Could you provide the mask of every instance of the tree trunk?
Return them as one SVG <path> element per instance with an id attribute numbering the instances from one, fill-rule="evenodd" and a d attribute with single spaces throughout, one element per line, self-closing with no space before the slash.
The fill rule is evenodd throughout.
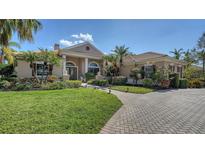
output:
<path id="1" fill-rule="evenodd" d="M 205 75 L 204 72 L 205 74 L 205 59 L 203 59 L 203 75 Z"/>

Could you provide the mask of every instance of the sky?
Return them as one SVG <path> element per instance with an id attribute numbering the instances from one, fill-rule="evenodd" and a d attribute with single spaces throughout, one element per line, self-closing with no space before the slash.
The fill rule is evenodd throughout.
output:
<path id="1" fill-rule="evenodd" d="M 38 50 L 38 48 L 46 48 L 52 50 L 54 43 L 59 43 L 61 48 L 67 47 L 85 41 L 89 41 L 95 45 L 100 50 L 105 53 L 110 53 L 113 48 L 117 45 L 124 45 L 129 48 L 129 51 L 137 54 L 142 53 L 148 51 L 152 51 L 161 53 L 168 54 L 175 48 L 182 48 L 185 50 L 190 49 L 196 46 L 197 41 L 202 34 L 205 30 L 205 20 L 154 20 L 156 19 L 148 20 L 84 20 L 54 20 L 48 19 L 50 20 L 38 20 L 43 24 L 43 28 L 34 35 L 34 43 L 26 42 L 21 42 L 21 49 L 19 49 L 23 51 L 32 50 Z M 13 36 L 13 41 L 19 42 L 19 41 L 16 35 Z"/>

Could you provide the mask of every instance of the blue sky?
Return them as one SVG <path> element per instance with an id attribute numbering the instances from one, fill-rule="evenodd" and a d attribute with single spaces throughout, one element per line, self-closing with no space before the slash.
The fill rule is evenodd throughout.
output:
<path id="1" fill-rule="evenodd" d="M 62 48 L 63 47 L 87 40 L 91 41 L 94 45 L 102 51 L 108 53 L 117 45 L 121 45 L 125 44 L 129 48 L 131 52 L 137 53 L 141 53 L 147 51 L 154 51 L 169 54 L 169 51 L 173 50 L 173 48 L 182 48 L 186 49 L 195 47 L 198 39 L 202 34 L 205 30 L 205 20 L 40 20 L 44 28 L 38 32 L 34 37 L 34 43 L 24 42 L 21 43 L 21 50 L 36 50 L 39 48 L 46 48 L 51 49 L 54 43 L 60 43 Z M 14 36 L 13 40 L 18 42 L 17 36 Z"/>

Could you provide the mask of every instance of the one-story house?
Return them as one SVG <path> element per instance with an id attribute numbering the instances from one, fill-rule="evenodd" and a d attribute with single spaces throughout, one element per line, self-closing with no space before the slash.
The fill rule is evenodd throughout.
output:
<path id="1" fill-rule="evenodd" d="M 123 58 L 123 62 L 122 66 L 120 70 L 120 74 L 129 78 L 130 74 L 131 71 L 136 68 L 144 70 L 145 74 L 145 77 L 150 77 L 154 70 L 159 70 L 166 69 L 171 73 L 178 73 L 181 78 L 183 77 L 183 74 L 185 69 L 187 65 L 187 63 L 181 60 L 178 60 L 165 54 L 163 54 L 155 52 L 146 52 L 141 54 L 135 55 L 128 55 Z"/>
<path id="2" fill-rule="evenodd" d="M 54 47 L 54 51 L 57 51 L 60 58 L 60 65 L 58 66 L 54 66 L 52 71 L 50 74 L 57 76 L 57 77 L 68 78 L 72 80 L 80 80 L 80 77 L 84 75 L 85 73 L 90 72 L 97 74 L 98 71 L 102 72 L 102 67 L 103 63 L 102 56 L 103 58 L 103 53 L 93 45 L 92 44 L 88 42 L 84 42 L 73 46 L 61 49 L 59 48 L 59 44 L 55 44 Z M 21 59 L 17 59 L 17 65 L 15 68 L 16 73 L 18 78 L 31 78 L 32 76 L 32 71 L 29 63 Z M 43 66 L 42 62 L 36 61 L 35 64 L 35 69 L 37 76 L 41 76 L 43 71 Z"/>
<path id="3" fill-rule="evenodd" d="M 54 66 L 52 71 L 50 74 L 63 78 L 68 78 L 72 80 L 80 80 L 82 75 L 83 77 L 87 72 L 91 72 L 96 74 L 100 71 L 103 75 L 103 52 L 101 51 L 89 42 L 85 42 L 66 48 L 60 49 L 58 44 L 54 44 L 54 51 L 57 51 L 61 61 L 59 66 Z M 120 75 L 126 76 L 126 77 L 130 78 L 130 74 L 131 70 L 137 67 L 141 68 L 144 70 L 146 77 L 150 77 L 150 75 L 154 69 L 160 69 L 165 68 L 180 75 L 180 77 L 183 77 L 183 73 L 186 66 L 186 62 L 173 58 L 167 55 L 155 52 L 147 52 L 142 54 L 134 55 L 128 55 L 123 58 L 123 64 L 120 69 Z M 21 59 L 17 59 L 17 65 L 15 69 L 17 74 L 18 78 L 32 78 L 32 71 L 29 63 Z M 42 66 L 42 62 L 36 61 L 35 64 L 35 69 L 37 76 L 41 76 L 43 72 Z"/>

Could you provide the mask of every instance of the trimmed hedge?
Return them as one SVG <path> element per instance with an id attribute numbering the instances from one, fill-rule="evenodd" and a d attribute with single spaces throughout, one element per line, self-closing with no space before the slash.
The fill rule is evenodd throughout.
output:
<path id="1" fill-rule="evenodd" d="M 125 85 L 127 81 L 127 77 L 123 76 L 115 76 L 117 77 L 113 77 L 112 80 L 112 84 L 115 85 Z"/>
<path id="2" fill-rule="evenodd" d="M 108 80 L 90 80 L 86 83 L 98 86 L 106 86 L 108 84 Z"/>
<path id="3" fill-rule="evenodd" d="M 63 89 L 68 88 L 78 88 L 80 87 L 82 82 L 77 80 L 66 80 L 68 81 L 58 82 L 49 83 L 42 85 L 42 89 L 49 90 Z"/>
<path id="4" fill-rule="evenodd" d="M 179 88 L 188 88 L 188 80 L 186 79 L 180 79 L 179 82 Z"/>

